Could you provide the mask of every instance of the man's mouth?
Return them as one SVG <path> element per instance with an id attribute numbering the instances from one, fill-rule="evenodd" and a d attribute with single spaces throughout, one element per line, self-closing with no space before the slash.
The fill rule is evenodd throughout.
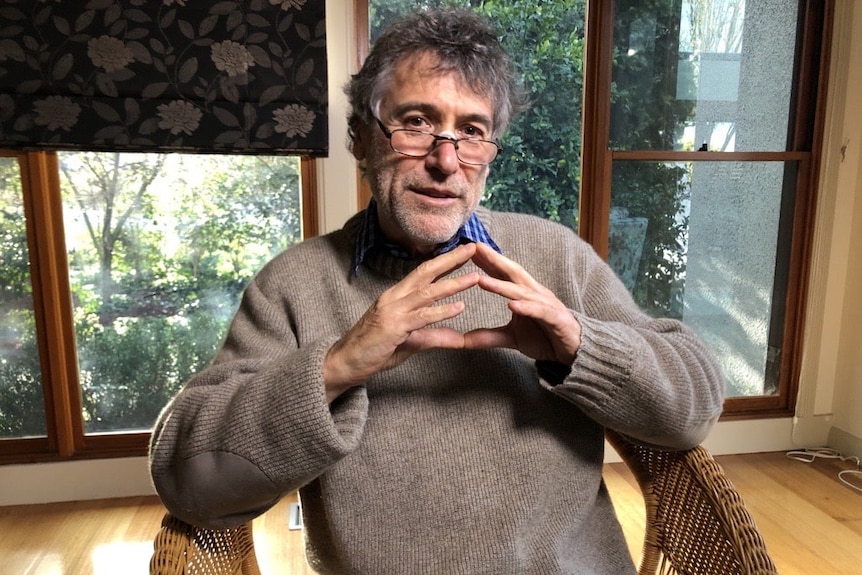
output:
<path id="1" fill-rule="evenodd" d="M 430 188 L 421 188 L 417 189 L 413 189 L 414 193 L 427 197 L 437 199 L 453 199 L 457 197 L 457 194 L 451 191 L 447 190 L 438 189 Z"/>

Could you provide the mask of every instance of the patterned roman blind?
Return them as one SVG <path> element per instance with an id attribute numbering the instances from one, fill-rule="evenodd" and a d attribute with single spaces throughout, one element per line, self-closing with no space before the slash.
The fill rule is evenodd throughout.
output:
<path id="1" fill-rule="evenodd" d="M 53 149 L 286 154 L 324 156 L 328 151 L 325 0 L 1 0 L 0 5 L 0 147 L 16 149 Z"/>

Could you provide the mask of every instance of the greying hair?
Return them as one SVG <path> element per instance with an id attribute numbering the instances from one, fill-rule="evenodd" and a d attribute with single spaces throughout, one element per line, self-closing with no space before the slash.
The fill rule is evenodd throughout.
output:
<path id="1" fill-rule="evenodd" d="M 405 58 L 426 53 L 436 56 L 438 62 L 435 70 L 442 72 L 456 72 L 476 94 L 490 96 L 493 107 L 493 138 L 500 138 L 516 114 L 524 107 L 523 93 L 516 81 L 513 64 L 502 48 L 490 23 L 484 18 L 472 11 L 452 8 L 417 11 L 390 25 L 374 44 L 360 71 L 352 77 L 345 89 L 351 107 L 348 123 L 349 135 L 352 142 L 360 121 L 373 126 L 386 84 L 397 65 Z"/>

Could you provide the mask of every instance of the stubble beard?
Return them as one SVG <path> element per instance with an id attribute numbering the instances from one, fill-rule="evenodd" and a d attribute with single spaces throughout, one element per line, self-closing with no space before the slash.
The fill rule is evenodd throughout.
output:
<path id="1" fill-rule="evenodd" d="M 377 183 L 380 189 L 388 190 L 387 195 L 378 197 L 378 208 L 382 217 L 395 224 L 413 245 L 407 247 L 429 247 L 444 243 L 451 239 L 464 224 L 475 207 L 468 204 L 463 190 L 454 204 L 444 208 L 435 208 L 414 200 L 413 192 L 409 191 L 412 185 L 410 181 L 401 181 L 399 185 L 393 187 L 391 181 L 380 181 L 386 178 L 380 178 Z"/>

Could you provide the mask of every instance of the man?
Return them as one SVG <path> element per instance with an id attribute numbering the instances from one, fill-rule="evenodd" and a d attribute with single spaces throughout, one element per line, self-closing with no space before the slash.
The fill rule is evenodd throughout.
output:
<path id="1" fill-rule="evenodd" d="M 383 35 L 348 88 L 353 110 L 350 123 L 353 152 L 371 186 L 374 202 L 339 231 L 303 242 L 273 259 L 250 284 L 220 352 L 210 367 L 190 381 L 161 415 L 153 434 L 150 469 L 160 496 L 171 511 L 188 522 L 219 528 L 249 521 L 293 490 L 300 489 L 308 560 L 322 574 L 632 574 L 634 568 L 601 477 L 605 426 L 636 439 L 673 448 L 691 447 L 703 439 L 721 410 L 723 386 L 716 364 L 697 338 L 679 322 L 643 315 L 612 271 L 569 229 L 531 216 L 496 213 L 477 207 L 501 135 L 519 106 L 512 70 L 487 22 L 465 11 L 431 11 L 412 16 Z"/>

